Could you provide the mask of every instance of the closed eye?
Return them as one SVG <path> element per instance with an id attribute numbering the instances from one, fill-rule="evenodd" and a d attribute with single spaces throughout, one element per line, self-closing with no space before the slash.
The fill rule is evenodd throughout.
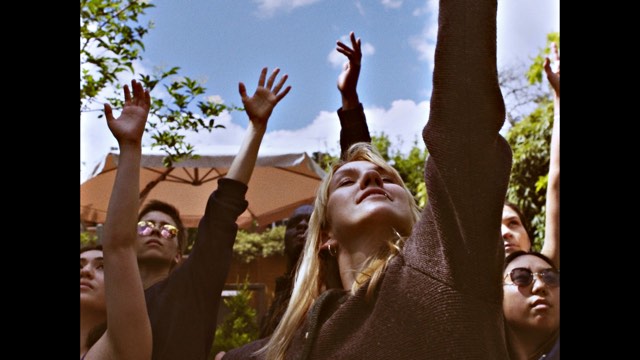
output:
<path id="1" fill-rule="evenodd" d="M 341 187 L 356 183 L 354 181 L 348 178 L 344 178 L 346 179 L 342 179 L 338 184 L 338 187 Z"/>

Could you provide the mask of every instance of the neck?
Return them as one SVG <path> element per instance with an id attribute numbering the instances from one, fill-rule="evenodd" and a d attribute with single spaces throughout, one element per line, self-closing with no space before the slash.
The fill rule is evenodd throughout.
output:
<path id="1" fill-rule="evenodd" d="M 169 274 L 172 268 L 171 264 L 164 261 L 152 260 L 144 260 L 138 259 L 138 265 L 143 285 L 143 287 L 145 290 L 160 281 L 166 278 Z"/>
<path id="2" fill-rule="evenodd" d="M 349 291 L 352 287 L 356 279 L 362 270 L 362 267 L 368 259 L 376 254 L 384 243 L 396 238 L 395 233 L 389 229 L 385 231 L 378 228 L 363 232 L 342 237 L 350 240 L 346 241 L 338 240 L 339 244 L 337 257 L 343 289 Z"/>
<path id="3" fill-rule="evenodd" d="M 106 315 L 104 311 L 98 311 L 94 309 L 86 307 L 81 304 L 80 335 L 80 355 L 85 353 L 90 349 L 87 345 L 87 340 L 88 336 L 92 329 L 106 321 Z"/>
<path id="4" fill-rule="evenodd" d="M 509 342 L 509 347 L 510 357 L 515 360 L 520 360 L 537 359 L 544 354 L 544 352 L 550 348 L 557 338 L 558 332 L 556 331 L 542 330 L 525 330 L 521 329 L 515 330 L 508 326 L 507 325 L 507 330 Z"/>

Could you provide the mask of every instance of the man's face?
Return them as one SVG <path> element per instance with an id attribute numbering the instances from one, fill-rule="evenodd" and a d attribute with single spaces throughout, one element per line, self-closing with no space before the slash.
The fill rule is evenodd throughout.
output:
<path id="1" fill-rule="evenodd" d="M 151 211 L 143 216 L 140 220 L 151 222 L 153 225 L 148 234 L 138 234 L 137 241 L 137 254 L 138 260 L 149 261 L 157 261 L 164 262 L 169 266 L 178 262 L 180 258 L 180 254 L 178 246 L 178 239 L 176 235 L 167 237 L 163 236 L 162 226 L 168 224 L 175 227 L 175 223 L 169 215 L 158 211 Z"/>
<path id="2" fill-rule="evenodd" d="M 285 253 L 292 263 L 296 262 L 304 246 L 306 239 L 306 232 L 308 227 L 308 223 L 313 209 L 312 205 L 304 205 L 297 208 L 289 219 L 286 229 L 285 236 Z"/>

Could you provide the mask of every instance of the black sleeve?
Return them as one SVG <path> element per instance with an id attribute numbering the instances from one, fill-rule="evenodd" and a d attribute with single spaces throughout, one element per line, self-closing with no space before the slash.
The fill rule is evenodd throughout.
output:
<path id="1" fill-rule="evenodd" d="M 365 142 L 370 143 L 371 139 L 362 104 L 360 103 L 358 107 L 353 109 L 347 110 L 346 111 L 341 108 L 337 111 L 340 121 L 341 127 L 340 136 L 341 158 L 344 158 L 345 153 L 351 145 L 360 142 Z"/>

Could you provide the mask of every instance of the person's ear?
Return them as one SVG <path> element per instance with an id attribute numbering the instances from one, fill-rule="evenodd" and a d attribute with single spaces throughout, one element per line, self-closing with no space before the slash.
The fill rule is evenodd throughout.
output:
<path id="1" fill-rule="evenodd" d="M 321 251 L 328 251 L 329 249 L 329 245 L 331 246 L 332 250 L 332 251 L 336 251 L 333 249 L 337 249 L 338 243 L 337 241 L 333 236 L 331 232 L 326 231 L 322 230 L 320 234 L 320 239 L 322 243 L 321 247 L 320 248 Z"/>

